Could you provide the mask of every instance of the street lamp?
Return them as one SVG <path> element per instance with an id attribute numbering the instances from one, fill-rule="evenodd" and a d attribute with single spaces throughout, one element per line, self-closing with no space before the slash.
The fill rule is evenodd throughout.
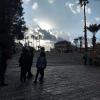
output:
<path id="1" fill-rule="evenodd" d="M 87 32 L 86 21 L 86 4 L 90 3 L 89 2 L 88 0 L 79 0 L 79 4 L 80 4 L 82 8 L 83 5 L 84 9 L 84 33 L 85 45 L 85 50 L 87 53 L 88 49 L 87 36 Z"/>

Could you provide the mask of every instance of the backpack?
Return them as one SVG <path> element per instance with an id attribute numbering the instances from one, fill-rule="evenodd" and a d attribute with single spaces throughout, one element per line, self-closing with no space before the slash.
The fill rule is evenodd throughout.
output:
<path id="1" fill-rule="evenodd" d="M 37 68 L 46 68 L 47 63 L 46 58 L 46 57 L 41 56 L 39 57 L 38 57 L 36 65 Z"/>

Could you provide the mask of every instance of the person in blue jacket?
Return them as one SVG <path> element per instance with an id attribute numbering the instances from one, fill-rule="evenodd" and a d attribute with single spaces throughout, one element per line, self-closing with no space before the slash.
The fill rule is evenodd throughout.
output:
<path id="1" fill-rule="evenodd" d="M 40 83 L 43 83 L 44 73 L 44 69 L 46 68 L 47 64 L 46 56 L 45 52 L 45 48 L 43 47 L 41 47 L 39 57 L 38 57 L 36 65 L 37 71 L 35 78 L 34 84 L 35 83 L 37 83 L 37 79 L 40 73 L 40 78 L 39 79 Z"/>

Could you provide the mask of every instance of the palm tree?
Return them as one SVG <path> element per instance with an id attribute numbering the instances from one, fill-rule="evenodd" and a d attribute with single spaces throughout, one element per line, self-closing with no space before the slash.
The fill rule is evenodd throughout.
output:
<path id="1" fill-rule="evenodd" d="M 27 40 L 29 39 L 29 36 L 25 36 L 24 40 L 25 38 L 25 44 L 27 44 Z"/>
<path id="2" fill-rule="evenodd" d="M 75 37 L 74 42 L 76 46 L 76 50 L 77 50 L 78 40 L 78 38 L 76 38 Z"/>
<path id="3" fill-rule="evenodd" d="M 34 48 L 34 43 L 35 35 L 31 35 L 31 37 L 33 40 L 33 46 Z"/>
<path id="4" fill-rule="evenodd" d="M 79 0 L 79 3 L 82 8 L 83 5 L 84 9 L 84 33 L 85 45 L 85 50 L 87 53 L 88 47 L 87 39 L 87 35 L 86 22 L 86 4 L 90 3 L 89 2 L 88 0 Z"/>
<path id="5" fill-rule="evenodd" d="M 26 40 L 27 38 L 25 36 L 24 40 L 25 38 L 25 43 L 26 45 Z"/>
<path id="6" fill-rule="evenodd" d="M 38 46 L 37 45 L 38 36 L 36 34 L 35 38 L 36 42 L 36 51 Z"/>
<path id="7" fill-rule="evenodd" d="M 88 30 L 93 33 L 92 41 L 93 49 L 94 50 L 96 43 L 96 37 L 95 36 L 97 32 L 98 32 L 100 28 L 100 23 L 99 25 L 95 24 L 90 24 L 89 27 L 87 27 Z"/>
<path id="8" fill-rule="evenodd" d="M 78 37 L 79 42 L 80 40 L 80 53 L 82 48 L 82 43 L 83 37 L 81 35 L 80 37 Z"/>
<path id="9" fill-rule="evenodd" d="M 39 39 L 39 49 L 40 47 L 40 43 L 41 35 L 40 34 L 38 35 Z"/>
<path id="10" fill-rule="evenodd" d="M 39 29 L 38 30 L 38 34 L 39 44 L 38 49 L 40 49 L 41 45 L 40 46 L 41 41 L 40 41 L 42 37 L 43 33 L 42 32 L 40 32 L 44 30 L 42 29 L 41 28 L 39 25 L 37 25 Z M 42 33 L 42 34 L 41 35 L 41 33 Z"/>

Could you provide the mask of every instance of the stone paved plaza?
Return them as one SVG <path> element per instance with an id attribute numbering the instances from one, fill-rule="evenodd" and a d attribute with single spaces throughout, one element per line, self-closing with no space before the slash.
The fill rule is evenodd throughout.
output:
<path id="1" fill-rule="evenodd" d="M 0 100 L 100 100 L 100 67 L 98 66 L 92 66 L 86 65 L 86 66 L 82 64 L 82 58 L 81 54 L 74 53 L 71 53 L 67 54 L 47 54 L 48 64 L 47 68 L 45 71 L 44 83 L 42 84 L 38 84 L 40 83 L 35 84 L 33 83 L 34 79 L 34 76 L 31 80 L 26 82 L 25 84 L 21 84 L 19 80 L 20 70 L 19 66 L 18 65 L 18 59 L 19 55 L 14 56 L 8 63 L 8 66 L 6 76 L 6 81 L 9 85 L 5 87 L 0 87 Z M 32 72 L 34 75 L 35 76 L 36 71 L 35 64 L 37 55 L 36 57 L 35 55 L 34 62 L 32 68 Z"/>

